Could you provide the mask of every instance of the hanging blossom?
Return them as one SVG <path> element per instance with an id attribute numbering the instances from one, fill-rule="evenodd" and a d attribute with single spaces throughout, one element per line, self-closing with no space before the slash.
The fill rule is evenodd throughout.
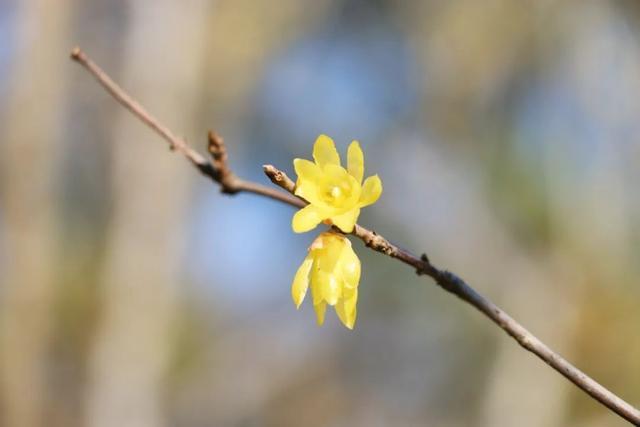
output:
<path id="1" fill-rule="evenodd" d="M 364 166 L 364 156 L 358 141 L 353 141 L 348 148 L 347 159 L 347 170 L 341 166 L 340 158 L 332 139 L 325 135 L 320 135 L 314 144 L 313 153 L 314 162 L 303 159 L 295 159 L 293 165 L 298 176 L 295 193 L 310 203 L 296 213 L 292 220 L 292 227 L 295 232 L 300 233 L 308 231 L 314 228 L 321 222 L 336 226 L 345 233 L 352 232 L 361 208 L 376 203 L 382 192 L 382 184 L 380 178 L 376 175 L 368 177 L 363 184 Z"/>
<path id="2" fill-rule="evenodd" d="M 310 285 L 313 303 L 318 324 L 323 325 L 327 305 L 334 306 L 337 314 L 342 323 L 349 329 L 353 329 L 355 324 L 357 311 L 356 307 L 361 269 L 360 261 L 353 250 L 350 242 L 345 236 L 332 232 L 324 232 L 317 237 L 309 248 L 309 253 L 296 273 L 292 287 L 292 298 L 297 308 L 301 306 Z"/>

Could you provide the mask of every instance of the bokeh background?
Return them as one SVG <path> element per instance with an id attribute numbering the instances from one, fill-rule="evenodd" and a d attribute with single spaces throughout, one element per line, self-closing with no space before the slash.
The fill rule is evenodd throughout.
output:
<path id="1" fill-rule="evenodd" d="M 292 158 L 309 156 L 317 134 L 331 134 L 342 151 L 353 138 L 362 141 L 368 174 L 379 173 L 386 188 L 378 204 L 364 211 L 360 221 L 416 252 L 427 252 L 436 264 L 456 271 L 575 364 L 637 406 L 640 402 L 640 9 L 636 1 L 577 0 L 573 1 L 465 0 L 447 1 L 281 0 L 1 0 L 0 17 L 0 426 L 110 426 L 621 426 L 625 424 L 512 341 L 477 312 L 402 265 L 354 243 L 363 265 L 357 329 L 346 331 L 332 311 L 321 329 L 308 302 L 297 312 L 290 298 L 290 282 L 315 234 L 296 235 L 290 230 L 291 208 L 251 195 L 225 196 L 112 99 L 67 55 L 78 44 L 170 128 L 204 152 L 206 131 L 211 127 L 226 138 L 232 166 L 239 175 L 264 182 L 260 165 L 270 162 L 292 173 Z"/>

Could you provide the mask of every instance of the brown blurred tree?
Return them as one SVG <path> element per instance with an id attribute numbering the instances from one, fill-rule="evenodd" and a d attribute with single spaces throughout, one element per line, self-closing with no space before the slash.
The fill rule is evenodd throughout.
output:
<path id="1" fill-rule="evenodd" d="M 64 72 L 66 63 L 59 53 L 65 50 L 70 42 L 69 20 L 72 9 L 67 0 L 33 0 L 18 2 L 17 33 L 18 52 L 11 70 L 6 115 L 2 129 L 3 139 L 0 145 L 1 181 L 1 202 L 7 226 L 4 252 L 8 255 L 8 265 L 1 278 L 3 294 L 0 303 L 0 389 L 2 395 L 0 424 L 15 427 L 32 427 L 43 425 L 46 405 L 47 355 L 51 331 L 51 314 L 54 297 L 55 249 L 55 213 L 58 190 L 56 180 L 62 142 L 60 137 L 64 122 L 62 118 L 66 97 Z M 46 34 L 47 44 L 41 41 L 39 34 Z"/>
<path id="2" fill-rule="evenodd" d="M 170 349 L 169 331 L 176 311 L 176 288 L 181 260 L 178 242 L 184 235 L 184 217 L 187 207 L 189 173 L 185 173 L 185 165 L 175 162 L 167 151 L 152 150 L 144 140 L 155 139 L 147 130 L 122 110 L 114 130 L 112 186 L 114 204 L 103 276 L 104 296 L 104 316 L 99 327 L 90 364 L 90 381 L 88 395 L 87 425 L 92 427 L 123 426 L 147 427 L 163 425 L 166 418 L 162 412 L 164 381 Z M 201 78 L 199 62 L 203 60 L 205 19 L 209 12 L 209 1 L 197 1 L 186 3 L 168 0 L 130 1 L 131 15 L 123 77 L 124 85 L 157 109 L 159 115 L 187 129 L 197 115 L 193 108 L 199 104 Z M 149 218 L 149 205 L 153 205 L 154 218 Z M 170 61 L 166 55 L 167 50 L 172 52 Z M 121 143 L 132 140 L 139 142 L 135 144 Z M 174 32 L 166 28 L 180 28 Z"/>

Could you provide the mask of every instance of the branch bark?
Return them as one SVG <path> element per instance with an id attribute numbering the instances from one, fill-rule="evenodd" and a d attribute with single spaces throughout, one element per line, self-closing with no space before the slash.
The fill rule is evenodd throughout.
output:
<path id="1" fill-rule="evenodd" d="M 431 277 L 440 287 L 473 306 L 486 316 L 510 336 L 516 340 L 519 345 L 537 356 L 591 397 L 634 425 L 640 426 L 640 411 L 578 369 L 550 348 L 494 303 L 480 294 L 456 274 L 435 266 L 425 254 L 418 256 L 394 244 L 379 234 L 357 224 L 351 234 L 360 239 L 371 249 L 396 259 L 414 268 L 417 274 Z M 228 165 L 226 150 L 222 138 L 210 131 L 208 137 L 209 143 L 208 148 L 213 161 L 210 161 L 193 149 L 182 139 L 175 136 L 171 131 L 152 116 L 134 99 L 121 88 L 77 47 L 71 51 L 71 57 L 93 75 L 104 88 L 121 104 L 169 143 L 170 148 L 182 153 L 200 172 L 218 184 L 223 193 L 232 194 L 247 192 L 267 197 L 300 208 L 308 203 L 294 195 L 295 183 L 283 172 L 271 165 L 263 165 L 264 172 L 272 182 L 287 192 L 283 192 L 260 184 L 244 180 L 236 176 Z"/>

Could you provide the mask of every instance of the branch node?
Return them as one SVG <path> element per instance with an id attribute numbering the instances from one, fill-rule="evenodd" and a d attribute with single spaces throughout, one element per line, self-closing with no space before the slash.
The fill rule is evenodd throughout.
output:
<path id="1" fill-rule="evenodd" d="M 361 238 L 364 242 L 366 246 L 374 250 L 382 253 L 386 255 L 394 257 L 397 253 L 397 248 L 388 241 L 382 236 L 381 236 L 376 232 L 372 230 L 368 230 L 360 226 L 356 225 L 356 228 L 354 228 L 353 234 Z"/>
<path id="2" fill-rule="evenodd" d="M 363 239 L 366 246 L 370 248 L 375 249 L 376 245 L 375 240 L 376 242 L 376 237 L 378 236 L 376 232 L 372 230 L 370 233 L 366 233 L 363 235 Z"/>
<path id="3" fill-rule="evenodd" d="M 241 191 L 237 187 L 236 189 L 235 184 L 231 185 L 226 184 L 224 185 L 221 184 L 220 189 L 221 194 L 234 195 Z"/>
<path id="4" fill-rule="evenodd" d="M 416 266 L 416 271 L 415 271 L 418 276 L 422 275 L 426 275 L 430 273 L 429 272 L 433 270 L 433 267 L 426 253 L 423 253 L 420 257 L 421 264 L 417 267 Z"/>
<path id="5" fill-rule="evenodd" d="M 227 161 L 227 156 L 226 147 L 224 141 L 222 137 L 216 133 L 210 130 L 208 133 L 208 150 L 214 161 L 216 161 L 226 165 Z"/>
<path id="6" fill-rule="evenodd" d="M 221 185 L 220 191 L 225 194 L 235 194 L 240 191 L 238 179 L 229 168 L 227 151 L 222 137 L 213 131 L 208 131 L 208 151 L 212 159 L 211 162 L 212 178 Z"/>

